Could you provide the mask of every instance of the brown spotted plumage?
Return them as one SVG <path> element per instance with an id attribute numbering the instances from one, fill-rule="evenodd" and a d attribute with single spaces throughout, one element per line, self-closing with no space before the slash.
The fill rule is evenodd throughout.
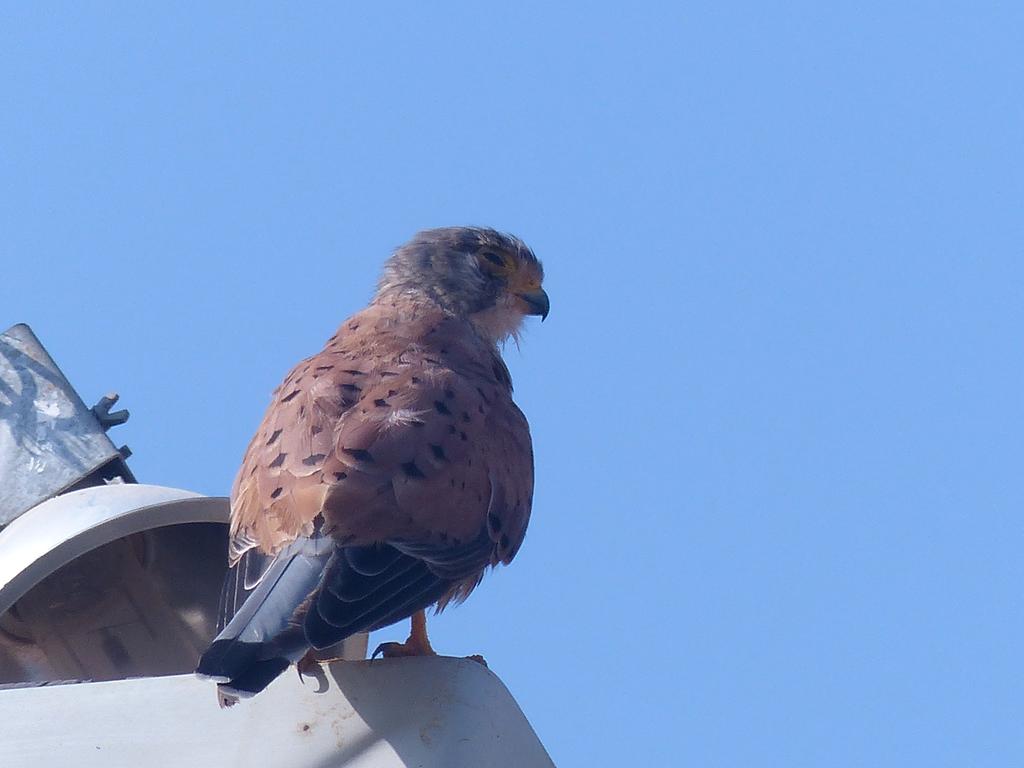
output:
<path id="1" fill-rule="evenodd" d="M 201 660 L 198 673 L 216 679 L 230 695 L 254 694 L 311 647 L 327 647 L 351 634 L 387 625 L 429 607 L 467 598 L 488 566 L 512 561 L 525 535 L 533 494 L 532 449 L 527 421 L 512 399 L 512 385 L 497 344 L 516 332 L 526 314 L 548 314 L 540 263 L 520 241 L 490 230 L 455 228 L 423 232 L 389 259 L 376 296 L 368 307 L 345 322 L 320 353 L 299 363 L 278 387 L 262 423 L 249 446 L 233 487 L 229 559 L 233 567 L 225 593 L 224 629 Z M 419 628 L 408 645 L 384 647 L 385 655 L 409 653 Z M 424 630 L 417 652 L 429 652 Z"/>

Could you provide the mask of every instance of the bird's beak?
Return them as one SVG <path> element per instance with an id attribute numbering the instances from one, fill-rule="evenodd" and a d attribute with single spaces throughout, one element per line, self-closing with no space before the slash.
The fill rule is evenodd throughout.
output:
<path id="1" fill-rule="evenodd" d="M 543 289 L 539 288 L 536 290 L 517 294 L 529 307 L 527 314 L 541 316 L 542 320 L 546 319 L 550 309 L 549 297 Z"/>

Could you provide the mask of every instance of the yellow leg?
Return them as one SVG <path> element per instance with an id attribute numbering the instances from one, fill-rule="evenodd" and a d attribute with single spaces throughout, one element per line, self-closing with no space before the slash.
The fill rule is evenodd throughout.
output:
<path id="1" fill-rule="evenodd" d="M 430 643 L 427 633 L 425 611 L 421 610 L 414 613 L 411 617 L 411 629 L 409 637 L 405 643 L 389 642 L 380 644 L 372 654 L 371 659 L 375 658 L 379 655 L 385 658 L 416 656 L 437 656 Z"/>

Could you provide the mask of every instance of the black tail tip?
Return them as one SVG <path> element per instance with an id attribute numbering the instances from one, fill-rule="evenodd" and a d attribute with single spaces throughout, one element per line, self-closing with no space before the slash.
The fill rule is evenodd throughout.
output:
<path id="1" fill-rule="evenodd" d="M 249 698 L 264 690 L 271 682 L 279 676 L 290 666 L 291 662 L 285 658 L 279 657 L 255 663 L 243 673 L 217 686 L 221 695 L 239 698 Z"/>
<path id="2" fill-rule="evenodd" d="M 214 641 L 202 655 L 196 668 L 195 673 L 202 678 L 216 681 L 220 683 L 226 682 L 243 673 L 251 666 L 259 661 L 263 648 L 262 644 L 241 642 L 235 639 L 223 639 Z"/>
<path id="3" fill-rule="evenodd" d="M 247 698 L 263 690 L 291 664 L 290 659 L 280 656 L 275 656 L 265 659 L 259 656 L 267 650 L 263 644 L 238 642 L 235 638 L 214 641 L 200 659 L 195 672 L 199 678 L 216 682 L 222 693 L 239 698 Z"/>

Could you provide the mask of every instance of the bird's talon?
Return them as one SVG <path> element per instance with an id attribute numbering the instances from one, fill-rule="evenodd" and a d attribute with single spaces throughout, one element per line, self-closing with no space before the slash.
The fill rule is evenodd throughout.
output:
<path id="1" fill-rule="evenodd" d="M 426 633 L 425 615 L 423 611 L 417 611 L 412 618 L 412 627 L 409 638 L 404 643 L 394 642 L 386 642 L 378 645 L 371 657 L 371 661 L 379 655 L 384 658 L 394 658 L 418 656 L 433 656 L 437 655 L 431 646 Z"/>
<path id="2" fill-rule="evenodd" d="M 464 657 L 469 660 L 476 662 L 480 664 L 484 667 L 490 669 L 485 659 L 482 655 L 478 654 L 474 654 Z"/>
<path id="3" fill-rule="evenodd" d="M 378 645 L 371 656 L 371 660 L 375 659 L 378 655 L 382 658 L 395 658 L 412 656 L 417 655 L 424 655 L 422 651 L 416 647 L 413 643 L 386 642 Z"/>
<path id="4" fill-rule="evenodd" d="M 296 669 L 300 682 L 304 683 L 304 675 L 310 675 L 315 676 L 315 671 L 319 668 L 320 663 L 313 654 L 313 650 L 305 654 L 296 664 Z"/>
<path id="5" fill-rule="evenodd" d="M 379 655 L 383 658 L 387 658 L 386 650 L 386 646 L 399 645 L 396 643 L 386 642 L 388 643 L 382 643 L 377 646 L 373 652 L 370 657 L 371 662 L 375 660 Z"/>

